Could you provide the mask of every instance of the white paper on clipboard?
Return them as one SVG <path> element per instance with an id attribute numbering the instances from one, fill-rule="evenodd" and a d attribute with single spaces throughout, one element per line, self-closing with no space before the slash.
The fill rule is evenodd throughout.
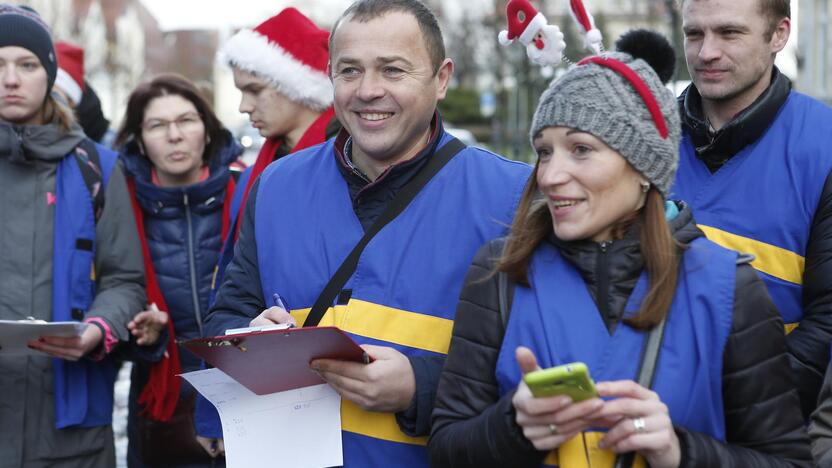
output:
<path id="1" fill-rule="evenodd" d="M 40 356 L 49 356 L 45 353 L 29 348 L 26 344 L 32 340 L 36 340 L 42 336 L 53 336 L 70 337 L 81 336 L 89 325 L 85 323 L 75 322 L 47 322 L 31 320 L 0 320 L 0 356 L 23 356 L 27 355 Z"/>

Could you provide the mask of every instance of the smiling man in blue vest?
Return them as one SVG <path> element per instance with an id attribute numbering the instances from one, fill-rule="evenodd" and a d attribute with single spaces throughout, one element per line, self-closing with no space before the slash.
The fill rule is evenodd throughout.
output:
<path id="1" fill-rule="evenodd" d="M 334 88 L 334 108 L 343 129 L 333 140 L 283 158 L 269 166 L 250 193 L 235 253 L 206 326 L 208 333 L 221 334 L 227 328 L 287 321 L 339 326 L 361 344 L 374 361 L 368 365 L 330 360 L 313 360 L 312 367 L 341 395 L 344 462 L 346 466 L 428 466 L 425 445 L 437 382 L 449 343 L 458 296 L 470 261 L 483 242 L 506 232 L 531 168 L 480 149 L 465 147 L 446 133 L 436 106 L 445 96 L 454 63 L 446 57 L 442 37 L 435 16 L 418 0 L 359 0 L 347 9 L 333 29 L 330 40 L 330 75 Z M 341 268 L 359 242 L 372 237 L 351 268 Z M 391 209 L 405 206 L 397 215 Z"/>
<path id="2" fill-rule="evenodd" d="M 785 321 L 791 363 L 805 418 L 815 408 L 832 341 L 832 226 L 832 160 L 828 151 L 832 146 L 832 108 L 792 90 L 790 81 L 774 66 L 775 55 L 785 47 L 791 30 L 789 0 L 684 0 L 682 9 L 686 62 L 694 83 L 679 96 L 683 126 L 680 166 L 672 193 L 690 204 L 701 227 L 709 239 L 735 250 L 755 255 L 754 264 Z"/>

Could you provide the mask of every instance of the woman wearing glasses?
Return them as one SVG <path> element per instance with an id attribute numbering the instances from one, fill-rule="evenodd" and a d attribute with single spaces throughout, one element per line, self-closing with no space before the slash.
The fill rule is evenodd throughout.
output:
<path id="1" fill-rule="evenodd" d="M 242 151 L 193 84 L 182 76 L 165 74 L 141 85 L 130 96 L 123 125 L 116 140 L 133 198 L 135 216 L 144 252 L 149 307 L 131 322 L 130 327 L 140 346 L 157 340 L 157 329 L 169 334 L 167 346 L 153 355 L 139 355 L 133 370 L 130 401 L 128 461 L 131 466 L 209 466 L 219 451 L 206 444 L 205 451 L 197 443 L 192 421 L 195 393 L 176 374 L 198 369 L 201 363 L 189 353 L 180 353 L 175 341 L 202 336 L 202 318 L 207 312 L 213 272 L 228 223 L 228 209 L 235 181 L 230 168 Z"/>

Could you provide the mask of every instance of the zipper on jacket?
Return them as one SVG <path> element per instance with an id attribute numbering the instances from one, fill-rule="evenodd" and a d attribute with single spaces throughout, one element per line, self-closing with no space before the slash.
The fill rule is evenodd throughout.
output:
<path id="1" fill-rule="evenodd" d="M 188 254 L 188 258 L 190 274 L 190 279 L 192 298 L 195 317 L 200 337 L 203 336 L 203 326 L 201 316 L 201 311 L 198 294 L 195 261 L 195 255 L 193 237 L 193 227 L 191 214 L 189 204 L 188 193 L 183 193 L 184 199 L 183 199 L 185 210 L 187 226 Z"/>
<path id="2" fill-rule="evenodd" d="M 596 263 L 597 293 L 597 301 L 599 310 L 605 323 L 609 323 L 609 283 L 608 260 L 608 248 L 612 243 L 608 241 L 603 241 L 598 244 L 599 250 Z"/>

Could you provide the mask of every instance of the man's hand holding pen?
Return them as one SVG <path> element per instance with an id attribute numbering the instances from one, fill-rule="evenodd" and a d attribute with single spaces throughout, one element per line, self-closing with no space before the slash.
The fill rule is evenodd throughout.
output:
<path id="1" fill-rule="evenodd" d="M 251 321 L 249 326 L 253 327 L 258 326 L 266 326 L 274 324 L 290 323 L 293 327 L 298 325 L 295 319 L 289 312 L 289 308 L 278 294 L 274 293 L 272 298 L 273 300 L 273 306 L 265 310 Z"/>

